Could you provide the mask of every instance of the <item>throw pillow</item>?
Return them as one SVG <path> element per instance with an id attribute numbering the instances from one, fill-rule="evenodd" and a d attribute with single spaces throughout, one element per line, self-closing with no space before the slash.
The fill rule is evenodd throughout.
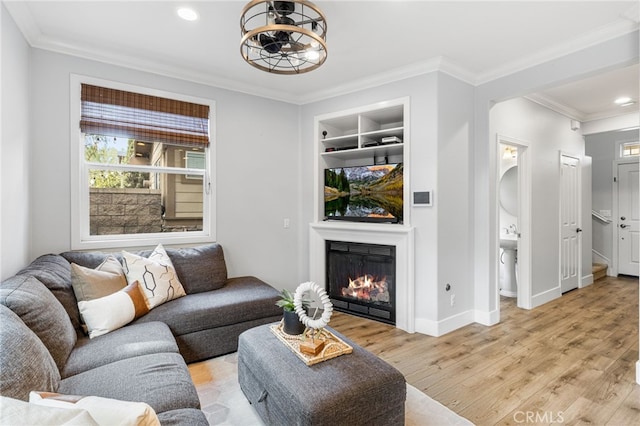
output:
<path id="1" fill-rule="evenodd" d="M 94 269 L 81 266 L 75 263 L 71 263 L 71 282 L 77 301 L 84 301 L 96 299 L 109 295 L 127 286 L 127 281 L 122 266 L 114 256 L 108 256 L 103 262 Z"/>
<path id="2" fill-rule="evenodd" d="M 159 244 L 147 258 L 123 251 L 123 266 L 129 283 L 136 281 L 139 282 L 145 296 L 148 308 L 151 309 L 170 300 L 187 295 L 186 294 L 183 287 L 178 278 L 174 267 L 162 244 Z"/>
<path id="3" fill-rule="evenodd" d="M 117 329 L 127 324 L 137 318 L 149 312 L 144 296 L 137 281 L 110 295 L 100 298 L 92 300 L 78 302 L 79 310 L 84 321 L 87 326 L 90 338 L 96 337 Z"/>
<path id="4" fill-rule="evenodd" d="M 112 425 L 153 426 L 160 425 L 158 418 L 152 407 L 145 403 L 141 402 L 132 402 L 94 396 L 77 396 L 65 395 L 57 393 L 41 392 L 31 391 L 29 397 L 30 403 L 42 406 L 72 409 L 82 409 L 87 411 L 98 425 Z"/>
<path id="5" fill-rule="evenodd" d="M 55 408 L 32 404 L 25 401 L 15 399 L 3 396 L 0 396 L 0 425 L 36 425 L 59 426 L 100 426 L 91 416 L 86 410 L 62 408 Z"/>

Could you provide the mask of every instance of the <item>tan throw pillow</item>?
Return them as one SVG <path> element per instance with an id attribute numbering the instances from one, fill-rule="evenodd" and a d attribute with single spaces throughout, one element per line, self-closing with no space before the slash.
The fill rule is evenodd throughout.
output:
<path id="1" fill-rule="evenodd" d="M 129 283 L 138 281 L 145 296 L 148 308 L 152 309 L 157 306 L 170 300 L 187 295 L 186 294 L 178 278 L 174 267 L 162 244 L 159 244 L 150 255 L 146 258 L 123 251 L 123 268 Z"/>
<path id="2" fill-rule="evenodd" d="M 149 312 L 146 301 L 137 281 L 110 295 L 97 299 L 78 302 L 80 313 L 88 329 L 90 339 L 120 328 L 137 318 Z"/>
<path id="3" fill-rule="evenodd" d="M 84 301 L 96 299 L 112 294 L 128 285 L 121 263 L 113 256 L 108 256 L 99 266 L 94 269 L 81 266 L 74 263 L 71 264 L 71 282 L 77 301 Z"/>
<path id="4" fill-rule="evenodd" d="M 75 396 L 56 393 L 31 391 L 29 395 L 29 403 L 39 406 L 54 407 L 63 409 L 82 410 L 86 410 L 95 422 L 95 424 L 102 425 L 143 426 L 159 426 L 160 423 L 156 413 L 151 406 L 146 403 L 125 401 L 108 398 L 93 396 Z"/>

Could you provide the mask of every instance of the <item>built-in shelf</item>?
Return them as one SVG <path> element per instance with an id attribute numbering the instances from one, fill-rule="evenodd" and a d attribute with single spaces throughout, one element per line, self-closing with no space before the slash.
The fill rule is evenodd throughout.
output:
<path id="1" fill-rule="evenodd" d="M 403 223 L 408 224 L 410 207 L 409 188 L 409 178 L 410 174 L 408 161 L 409 155 L 409 136 L 408 132 L 409 98 L 401 98 L 339 112 L 318 116 L 315 120 L 315 178 L 316 222 L 324 220 L 324 173 L 326 169 L 333 168 L 403 163 Z"/>

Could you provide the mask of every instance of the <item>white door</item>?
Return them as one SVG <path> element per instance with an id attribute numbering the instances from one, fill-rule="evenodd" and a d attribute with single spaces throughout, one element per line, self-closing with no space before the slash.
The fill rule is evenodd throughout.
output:
<path id="1" fill-rule="evenodd" d="M 618 226 L 618 273 L 622 274 L 638 276 L 640 269 L 640 232 L 639 228 L 640 216 L 640 201 L 639 190 L 640 176 L 638 163 L 622 164 L 618 165 L 618 211 L 619 215 Z"/>
<path id="2" fill-rule="evenodd" d="M 561 206 L 561 249 L 560 258 L 561 292 L 563 293 L 578 287 L 580 275 L 580 267 L 579 263 L 580 255 L 580 236 L 581 230 L 579 226 L 579 195 L 580 191 L 579 174 L 579 159 L 562 155 L 561 164 L 561 198 L 560 202 Z"/>

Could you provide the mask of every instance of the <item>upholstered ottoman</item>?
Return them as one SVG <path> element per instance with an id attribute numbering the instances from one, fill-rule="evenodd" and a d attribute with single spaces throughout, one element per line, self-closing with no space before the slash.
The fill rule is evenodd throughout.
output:
<path id="1" fill-rule="evenodd" d="M 404 406 L 406 394 L 406 384 L 403 375 L 394 367 L 345 338 L 334 330 L 328 328 L 332 333 L 353 347 L 354 352 L 308 366 L 270 331 L 268 324 L 244 331 L 239 337 L 238 356 L 238 366 L 239 384 L 245 395 L 267 425 L 385 425 L 404 425 Z"/>

